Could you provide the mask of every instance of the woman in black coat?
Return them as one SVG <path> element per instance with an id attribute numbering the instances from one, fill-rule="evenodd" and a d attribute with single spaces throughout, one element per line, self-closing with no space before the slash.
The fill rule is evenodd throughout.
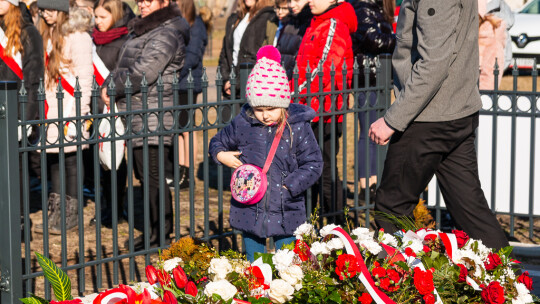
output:
<path id="1" fill-rule="evenodd" d="M 128 25 L 129 35 L 121 50 L 116 68 L 104 85 L 113 80 L 116 87 L 117 105 L 120 111 L 126 111 L 125 85 L 128 75 L 132 84 L 131 110 L 141 110 L 145 104 L 151 110 L 159 107 L 158 95 L 162 96 L 162 107 L 173 107 L 173 95 L 172 84 L 176 73 L 183 68 L 186 51 L 186 45 L 189 41 L 189 25 L 182 15 L 176 3 L 168 0 L 155 0 L 149 3 L 145 1 L 137 1 L 141 16 L 130 21 Z M 174 134 L 160 136 L 140 137 L 132 139 L 134 160 L 134 170 L 143 190 L 148 182 L 150 207 L 150 235 L 144 234 L 135 241 L 135 251 L 144 248 L 144 239 L 149 236 L 150 246 L 160 246 L 161 242 L 168 242 L 170 234 L 173 230 L 171 193 L 168 187 L 161 187 L 159 176 L 159 145 L 162 141 L 164 155 L 168 155 Z M 130 126 L 133 133 L 138 133 L 144 130 L 156 130 L 161 127 L 167 130 L 174 128 L 174 117 L 165 113 L 162 120 L 158 115 L 149 115 L 145 118 L 146 124 L 141 116 L 134 116 Z M 160 192 L 163 192 L 165 222 L 161 223 L 159 219 Z M 143 100 L 143 94 L 141 90 L 143 74 L 148 84 L 147 100 Z M 163 84 L 163 92 L 158 92 L 157 80 L 161 72 Z M 103 87 L 101 96 L 106 104 L 110 101 Z M 160 226 L 164 226 L 165 240 L 159 234 Z M 147 158 L 143 148 L 145 141 L 148 143 Z M 144 173 L 145 164 L 149 170 L 147 177 Z"/>
<path id="2" fill-rule="evenodd" d="M 178 5 L 184 17 L 190 26 L 189 33 L 190 37 L 189 42 L 186 47 L 186 54 L 183 68 L 180 70 L 179 81 L 180 92 L 179 93 L 179 105 L 188 105 L 188 78 L 190 70 L 193 80 L 193 102 L 196 103 L 198 95 L 202 92 L 201 80 L 203 73 L 203 58 L 208 41 L 208 33 L 211 29 L 211 23 L 212 15 L 211 10 L 206 7 L 201 8 L 199 16 L 196 13 L 195 5 L 193 0 L 177 0 Z M 190 161 L 189 157 L 191 148 L 193 151 L 193 155 L 197 156 L 197 149 L 198 145 L 197 136 L 192 136 L 193 142 L 188 141 L 190 132 L 183 132 L 179 137 L 179 151 L 178 160 L 179 166 L 179 189 L 189 188 L 189 174 Z M 187 110 L 179 116 L 179 123 L 180 127 L 186 126 L 188 122 Z M 171 190 L 174 186 L 172 166 L 170 168 L 167 179 Z"/>
<path id="3" fill-rule="evenodd" d="M 93 31 L 92 36 L 96 48 L 96 52 L 108 70 L 111 71 L 115 68 L 120 50 L 127 38 L 128 31 L 127 26 L 128 22 L 135 17 L 130 7 L 125 3 L 120 0 L 99 0 L 94 4 L 95 27 Z M 107 227 L 112 227 L 112 200 L 111 171 L 102 169 L 102 176 L 101 183 L 105 200 L 101 203 L 101 223 Z M 118 220 L 120 222 L 124 219 L 122 215 L 124 214 L 123 204 L 127 179 L 127 167 L 125 159 L 123 159 L 117 171 L 117 195 L 116 199 Z M 99 113 L 103 113 L 104 103 L 99 98 L 98 109 Z M 90 224 L 95 224 L 96 218 L 90 220 Z"/>
<path id="4" fill-rule="evenodd" d="M 392 29 L 394 0 L 349 0 L 355 10 L 358 22 L 358 27 L 356 32 L 351 36 L 353 45 L 353 50 L 354 54 L 357 58 L 360 68 L 358 87 L 365 87 L 364 66 L 364 62 L 368 62 L 370 71 L 369 76 L 369 85 L 373 87 L 376 83 L 375 59 L 379 54 L 388 53 L 392 53 L 395 46 L 395 36 Z M 376 111 L 369 111 L 369 122 L 366 118 L 365 112 L 360 112 L 359 115 L 361 130 L 358 146 L 359 156 L 358 154 L 359 164 L 358 171 L 360 179 L 360 186 L 362 190 L 361 197 L 363 197 L 367 187 L 369 187 L 370 194 L 370 198 L 374 199 L 376 184 L 376 144 L 368 138 L 366 130 L 376 119 Z M 364 107 L 366 104 L 366 97 L 364 93 L 360 93 L 359 100 L 359 107 Z M 369 140 L 369 164 L 364 162 L 365 156 L 367 152 L 365 148 L 366 140 Z M 370 106 L 374 106 L 376 102 L 376 93 L 369 94 L 369 102 Z M 368 166 L 368 173 L 366 176 L 366 166 Z"/>
<path id="5" fill-rule="evenodd" d="M 278 22 L 273 6 L 274 0 L 238 0 L 238 10 L 228 18 L 226 24 L 226 32 L 223 40 L 223 44 L 219 60 L 219 64 L 224 85 L 223 90 L 226 96 L 231 96 L 230 74 L 234 66 L 234 71 L 237 77 L 239 76 L 239 68 L 242 63 L 251 63 L 255 64 L 257 58 L 256 55 L 259 48 L 265 45 L 272 45 L 277 30 Z M 228 116 L 224 114 L 224 117 Z"/>
<path id="6" fill-rule="evenodd" d="M 17 81 L 17 91 L 21 88 L 23 78 L 27 95 L 27 101 L 24 120 L 33 120 L 38 118 L 39 114 L 38 112 L 39 106 L 36 98 L 38 90 L 40 78 L 44 76 L 43 45 L 42 38 L 38 31 L 33 24 L 32 18 L 24 3 L 17 6 L 9 2 L 5 1 L 0 8 L 0 25 L 3 35 L 0 40 L 4 40 L 4 37 L 7 37 L 6 45 L 2 46 L 0 62 L 0 80 Z M 39 176 L 39 170 L 40 166 L 38 152 L 28 152 L 30 173 L 34 176 Z M 21 218 L 21 233 L 24 227 L 23 220 L 23 204 L 20 204 Z M 24 137 L 22 133 L 28 133 L 20 129 L 19 134 L 20 140 Z M 20 184 L 22 184 L 22 165 L 20 167 Z M 22 164 L 22 152 L 19 156 L 19 162 Z M 22 201 L 23 195 L 21 185 L 20 197 Z M 21 110 L 19 110 L 19 119 L 22 121 Z M 6 49 L 11 50 L 11 52 L 6 52 Z M 24 240 L 24 234 L 22 234 L 22 240 Z"/>
<path id="7" fill-rule="evenodd" d="M 282 57 L 283 67 L 286 71 L 290 81 L 292 79 L 293 71 L 295 64 L 295 59 L 297 54 L 303 37 L 307 29 L 310 25 L 313 15 L 309 7 L 307 0 L 295 0 L 290 2 L 289 6 L 290 6 L 292 12 L 288 17 L 288 21 L 284 27 L 278 39 L 276 47 L 280 52 Z M 300 5 L 304 5 L 301 7 L 297 7 Z"/>

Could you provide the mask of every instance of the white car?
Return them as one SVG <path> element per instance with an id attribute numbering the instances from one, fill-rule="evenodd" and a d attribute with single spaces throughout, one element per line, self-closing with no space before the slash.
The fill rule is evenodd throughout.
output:
<path id="1" fill-rule="evenodd" d="M 512 49 L 513 57 L 517 59 L 517 63 L 518 67 L 531 68 L 533 64 L 533 58 L 536 58 L 538 67 L 540 67 L 540 0 L 532 0 L 525 5 L 519 12 L 515 14 L 515 22 L 509 32 L 513 42 L 512 45 Z"/>

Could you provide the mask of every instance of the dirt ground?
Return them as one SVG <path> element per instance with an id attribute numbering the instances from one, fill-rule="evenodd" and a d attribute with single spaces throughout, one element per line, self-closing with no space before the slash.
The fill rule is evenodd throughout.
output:
<path id="1" fill-rule="evenodd" d="M 68 273 L 72 281 L 72 295 L 85 295 L 113 287 L 120 283 L 128 284 L 134 282 L 145 280 L 144 269 L 147 262 L 145 256 L 138 256 L 133 259 L 135 276 L 131 279 L 128 258 L 122 260 L 117 263 L 110 262 L 101 266 L 102 280 L 101 286 L 97 281 L 98 266 L 87 266 L 83 279 L 78 272 L 71 269 Z M 89 225 L 89 220 L 95 216 L 95 205 L 92 199 L 87 199 L 84 210 L 84 238 L 85 250 L 84 259 L 87 263 L 95 260 L 96 252 L 100 251 L 103 258 L 109 258 L 128 253 L 123 243 L 128 239 L 129 227 L 127 223 L 119 224 L 115 239 L 112 229 L 103 227 L 97 232 L 95 227 Z M 202 132 L 198 132 L 199 142 L 199 152 L 197 156 L 195 169 L 196 181 L 193 204 L 190 204 L 189 191 L 181 191 L 179 196 L 180 208 L 175 208 L 174 213 L 179 216 L 181 228 L 177 236 L 185 236 L 190 234 L 190 213 L 194 214 L 194 229 L 193 234 L 197 237 L 203 237 L 205 228 L 204 223 L 205 216 L 204 209 L 204 182 L 202 176 L 203 147 Z M 231 232 L 228 222 L 228 202 L 230 195 L 226 190 L 223 194 L 223 205 L 221 211 L 218 202 L 219 194 L 215 186 L 217 179 L 215 175 L 215 167 L 211 166 L 210 171 L 211 180 L 205 181 L 211 186 L 208 193 L 209 221 L 209 234 L 213 235 L 219 232 L 220 223 L 223 223 L 223 232 Z M 515 218 L 515 235 L 510 239 L 526 243 L 540 244 L 540 219 L 535 219 L 533 224 L 526 218 Z M 223 33 L 224 18 L 218 18 L 215 22 L 215 28 L 210 45 L 211 51 L 205 59 L 205 65 L 213 69 L 217 64 Z M 79 231 L 75 229 L 68 232 L 66 237 L 67 253 L 66 260 L 68 266 L 79 262 Z M 60 236 L 50 236 L 49 243 L 51 257 L 59 266 L 61 263 L 61 254 L 62 240 Z M 135 215 L 135 227 L 142 228 L 142 211 L 140 189 L 136 183 L 134 191 L 135 199 L 134 205 Z M 231 236 L 220 241 L 216 240 L 211 241 L 212 245 L 222 249 L 239 249 L 240 237 L 236 236 Z M 44 245 L 42 236 L 32 231 L 31 252 L 43 252 Z M 42 296 L 44 292 L 44 277 L 34 279 L 31 290 L 24 290 Z M 30 216 L 34 225 L 42 221 L 42 212 L 39 208 L 41 203 L 38 198 Z M 349 156 L 346 166 L 347 170 L 349 192 L 354 192 L 354 183 L 350 181 L 353 174 L 353 157 Z M 522 90 L 531 90 L 531 77 L 524 76 L 519 79 L 518 88 Z M 349 150 L 348 154 L 352 155 L 352 148 L 356 143 L 353 132 L 349 132 L 346 141 Z M 506 231 L 509 231 L 510 216 L 499 216 L 499 221 Z M 501 85 L 501 89 L 512 89 L 512 78 L 506 75 Z M 33 256 L 30 265 L 31 273 L 39 271 L 39 266 Z M 146 258 L 153 264 L 157 259 L 157 254 L 151 254 Z M 529 238 L 529 227 L 531 223 L 534 228 L 533 239 Z M 97 249 L 96 240 L 98 233 L 101 237 L 101 247 Z M 540 259 L 526 259 L 528 263 L 540 264 Z M 113 252 L 113 243 L 116 238 L 118 248 L 117 252 Z M 342 171 L 343 163 L 341 157 L 338 161 L 340 173 Z M 351 130 L 353 121 L 352 116 L 347 127 Z M 364 218 L 361 213 L 359 224 L 364 225 Z M 216 131 L 209 131 L 208 139 L 214 135 Z M 350 198 L 347 203 L 352 206 L 354 202 Z M 135 230 L 135 237 L 139 235 L 139 231 Z M 84 282 L 84 286 L 79 286 L 79 282 Z M 23 244 L 23 257 L 26 249 Z M 115 277 L 116 271 L 118 275 L 118 281 Z M 224 182 L 228 183 L 225 176 Z"/>

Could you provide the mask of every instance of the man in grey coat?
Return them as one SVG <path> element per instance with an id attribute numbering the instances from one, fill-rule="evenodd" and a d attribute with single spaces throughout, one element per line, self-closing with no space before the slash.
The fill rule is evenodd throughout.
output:
<path id="1" fill-rule="evenodd" d="M 369 133 L 372 140 L 379 145 L 390 143 L 380 186 L 376 195 L 376 210 L 389 214 L 411 216 L 421 193 L 436 174 L 446 204 L 458 227 L 476 239 L 481 239 L 486 246 L 497 248 L 508 246 L 508 242 L 496 218 L 489 208 L 479 181 L 477 159 L 474 141 L 481 104 L 480 94 L 477 86 L 479 74 L 478 33 L 478 1 L 464 0 L 403 0 L 397 26 L 397 42 L 393 57 L 393 63 L 396 100 L 383 117 L 371 125 Z M 396 226 L 379 218 L 376 224 L 387 232 L 395 232 Z"/>

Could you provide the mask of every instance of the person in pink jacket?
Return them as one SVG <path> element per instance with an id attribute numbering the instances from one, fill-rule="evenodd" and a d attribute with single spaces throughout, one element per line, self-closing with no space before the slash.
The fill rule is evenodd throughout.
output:
<path id="1" fill-rule="evenodd" d="M 89 114 L 90 110 L 92 79 L 93 75 L 92 52 L 92 39 L 88 33 L 91 28 L 91 21 L 92 17 L 88 11 L 75 7 L 70 8 L 68 0 L 38 0 L 41 18 L 38 23 L 38 29 L 43 38 L 45 65 L 45 91 L 46 95 L 45 118 L 50 119 L 73 117 L 77 116 L 77 106 L 82 116 Z M 78 224 L 77 179 L 77 145 L 69 145 L 62 148 L 49 148 L 45 150 L 47 154 L 47 169 L 51 183 L 51 192 L 49 196 L 48 230 L 50 234 L 61 234 L 61 203 L 65 202 L 65 220 L 66 230 L 75 228 Z M 76 141 L 79 132 L 83 139 L 89 137 L 86 121 L 81 121 L 82 128 L 78 131 L 76 127 L 77 123 L 74 119 L 60 126 L 53 123 L 48 124 L 46 129 L 47 145 L 54 145 Z M 64 151 L 65 167 L 65 197 L 60 197 L 61 190 L 60 177 L 62 173 L 59 167 L 59 155 L 60 149 Z M 63 88 L 62 112 L 60 110 L 57 95 L 57 87 L 60 83 Z M 78 102 L 74 96 L 74 90 L 77 75 L 82 97 Z M 36 225 L 36 232 L 42 233 L 44 229 L 43 224 Z M 82 149 L 87 149 L 89 145 L 82 145 Z"/>
<path id="2" fill-rule="evenodd" d="M 503 19 L 487 12 L 486 5 L 486 0 L 479 0 L 478 4 L 479 16 L 479 43 L 480 65 L 480 73 L 479 86 L 480 90 L 493 90 L 495 81 L 494 76 L 494 71 L 495 61 L 497 61 L 499 68 L 498 82 L 500 84 L 504 70 L 505 52 L 505 48 L 507 36 L 506 29 L 507 28 L 506 23 Z"/>

